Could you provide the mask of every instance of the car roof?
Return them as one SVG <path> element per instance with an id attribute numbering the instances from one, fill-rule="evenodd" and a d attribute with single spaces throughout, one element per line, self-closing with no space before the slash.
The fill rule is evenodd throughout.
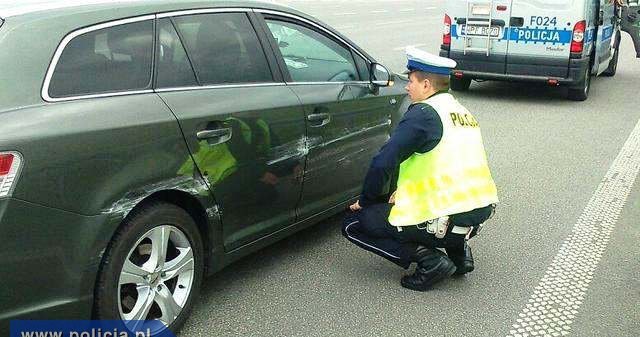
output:
<path id="1" fill-rule="evenodd" d="M 67 13 L 72 13 L 78 11 L 83 12 L 108 8 L 118 8 L 119 11 L 130 9 L 131 10 L 138 10 L 144 8 L 150 12 L 163 9 L 173 5 L 177 8 L 185 9 L 207 7 L 228 6 L 242 6 L 281 9 L 290 7 L 277 4 L 273 1 L 255 1 L 251 0 L 237 1 L 213 0 L 190 0 L 186 1 L 182 0 L 23 0 L 19 1 L 11 0 L 0 0 L 0 18 L 6 18 L 31 14 L 48 13 L 59 11 L 63 11 Z"/>

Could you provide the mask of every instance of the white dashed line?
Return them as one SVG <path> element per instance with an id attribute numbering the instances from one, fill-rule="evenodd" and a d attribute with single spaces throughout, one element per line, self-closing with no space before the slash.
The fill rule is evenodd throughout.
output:
<path id="1" fill-rule="evenodd" d="M 407 8 L 409 9 L 404 9 L 398 11 L 400 12 L 408 12 L 415 11 L 415 9 L 411 8 Z"/>
<path id="2" fill-rule="evenodd" d="M 398 21 L 391 21 L 376 23 L 375 25 L 377 26 L 388 25 L 403 24 L 413 22 L 410 20 L 400 20 Z"/>
<path id="3" fill-rule="evenodd" d="M 388 13 L 388 10 L 374 10 L 369 13 Z"/>
<path id="4" fill-rule="evenodd" d="M 414 44 L 412 45 L 403 46 L 394 48 L 392 49 L 395 51 L 405 50 L 408 47 L 419 47 L 426 46 L 426 44 Z"/>
<path id="5" fill-rule="evenodd" d="M 437 9 L 437 7 L 427 7 L 424 9 L 429 10 Z"/>
<path id="6" fill-rule="evenodd" d="M 342 16 L 355 15 L 358 13 L 352 12 L 347 12 L 345 13 L 334 13 L 335 16 Z"/>
<path id="7" fill-rule="evenodd" d="M 341 30 L 352 29 L 356 27 L 355 25 L 345 25 L 341 26 L 335 26 L 334 28 L 337 30 Z"/>
<path id="8" fill-rule="evenodd" d="M 629 195 L 640 169 L 640 121 L 639 121 L 601 182 L 574 226 L 571 234 L 563 243 L 558 253 L 515 322 L 510 329 L 508 337 L 543 336 L 564 336 L 570 334 L 572 325 L 583 302 L 586 292 L 609 241 L 612 232 Z"/>

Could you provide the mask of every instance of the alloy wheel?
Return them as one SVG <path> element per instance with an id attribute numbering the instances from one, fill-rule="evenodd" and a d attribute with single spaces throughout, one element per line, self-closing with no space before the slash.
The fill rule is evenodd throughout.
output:
<path id="1" fill-rule="evenodd" d="M 179 229 L 170 225 L 161 225 L 150 230 L 139 239 L 127 255 L 118 280 L 118 306 L 121 320 L 126 321 L 159 320 L 167 327 L 179 316 L 185 306 L 193 287 L 195 272 L 195 263 L 192 247 L 186 235 Z"/>

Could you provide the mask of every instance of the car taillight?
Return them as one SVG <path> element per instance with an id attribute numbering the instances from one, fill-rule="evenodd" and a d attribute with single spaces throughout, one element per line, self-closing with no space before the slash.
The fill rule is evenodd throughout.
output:
<path id="1" fill-rule="evenodd" d="M 585 35 L 586 25 L 586 21 L 583 20 L 576 23 L 573 30 L 573 36 L 570 48 L 571 53 L 580 53 L 583 51 Z"/>
<path id="2" fill-rule="evenodd" d="M 16 152 L 0 152 L 0 198 L 4 197 L 9 196 L 12 191 L 15 184 L 16 178 L 22 163 L 22 159 L 20 155 Z"/>
<path id="3" fill-rule="evenodd" d="M 450 45 L 451 43 L 451 18 L 446 14 L 445 13 L 444 20 L 444 25 L 443 40 L 443 44 L 446 45 Z"/>

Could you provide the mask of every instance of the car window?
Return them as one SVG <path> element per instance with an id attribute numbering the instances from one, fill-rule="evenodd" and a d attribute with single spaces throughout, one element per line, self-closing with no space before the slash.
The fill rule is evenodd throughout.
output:
<path id="1" fill-rule="evenodd" d="M 365 81 L 369 81 L 370 77 L 369 70 L 369 62 L 357 53 L 353 52 L 353 56 L 355 60 L 357 68 L 358 71 L 361 79 Z"/>
<path id="2" fill-rule="evenodd" d="M 198 85 L 193 69 L 178 35 L 170 19 L 161 19 L 158 23 L 158 43 L 156 67 L 157 67 L 157 87 L 161 88 L 187 86 L 194 86 Z"/>
<path id="3" fill-rule="evenodd" d="M 174 22 L 184 42 L 201 84 L 246 83 L 273 82 L 273 78 L 266 57 L 255 32 L 246 14 L 242 13 L 215 13 L 176 17 Z"/>
<path id="4" fill-rule="evenodd" d="M 285 21 L 280 21 L 268 19 L 267 24 L 279 48 L 285 63 L 293 81 L 298 82 L 338 82 L 359 80 L 359 77 L 350 50 L 322 34 L 304 26 Z"/>
<path id="5" fill-rule="evenodd" d="M 52 76 L 49 88 L 49 95 L 54 98 L 105 93 L 110 92 L 139 90 L 150 88 L 152 63 L 153 43 L 153 22 L 149 20 L 140 22 L 125 24 L 93 31 L 77 36 L 68 43 L 61 55 Z"/>

